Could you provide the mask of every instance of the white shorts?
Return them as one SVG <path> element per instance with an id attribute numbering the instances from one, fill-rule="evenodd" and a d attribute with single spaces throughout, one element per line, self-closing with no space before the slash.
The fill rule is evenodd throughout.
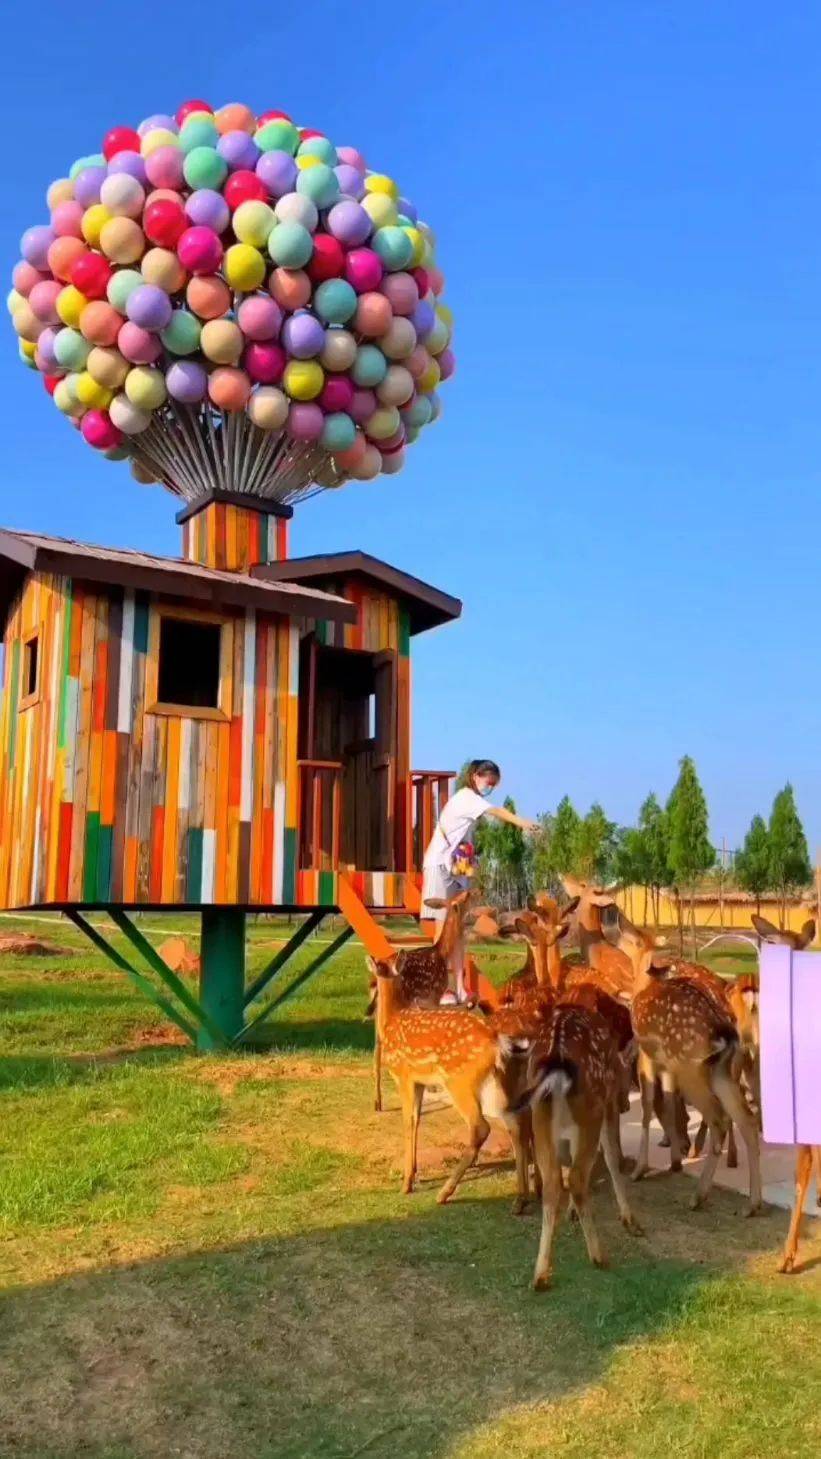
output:
<path id="1" fill-rule="evenodd" d="M 444 864 L 423 865 L 422 906 L 420 917 L 442 923 L 446 915 L 446 908 L 433 909 L 424 905 L 429 898 L 445 901 L 467 887 L 469 880 L 454 876 L 449 866 Z"/>

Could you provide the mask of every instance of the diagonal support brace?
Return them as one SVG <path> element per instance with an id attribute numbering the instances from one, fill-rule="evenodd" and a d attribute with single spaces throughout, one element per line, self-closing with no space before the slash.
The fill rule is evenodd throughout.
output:
<path id="1" fill-rule="evenodd" d="M 166 987 L 176 995 L 196 1021 L 199 1028 L 206 1029 L 217 1047 L 225 1047 L 228 1042 L 223 1032 L 192 992 L 164 961 L 156 950 L 121 909 L 112 907 L 108 913 L 122 933 L 157 974 Z"/>
<path id="2" fill-rule="evenodd" d="M 196 1027 L 185 1019 L 171 1002 L 160 993 L 149 980 L 114 948 L 96 928 L 72 908 L 65 908 L 65 914 L 69 919 L 108 959 L 113 965 L 126 974 L 142 994 L 155 1003 L 186 1035 L 192 1042 L 196 1042 Z"/>
<path id="3" fill-rule="evenodd" d="M 236 1039 L 237 1044 L 245 1040 L 252 1029 L 256 1029 L 270 1017 L 272 1013 L 328 962 L 354 934 L 354 929 L 347 925 L 332 943 L 322 950 L 281 994 L 256 1015 L 243 1029 Z"/>
<path id="4" fill-rule="evenodd" d="M 315 910 L 307 917 L 284 947 L 278 951 L 246 991 L 244 997 L 244 1004 L 246 1008 L 257 999 L 280 969 L 287 963 L 302 944 L 320 925 L 328 910 L 321 908 Z"/>

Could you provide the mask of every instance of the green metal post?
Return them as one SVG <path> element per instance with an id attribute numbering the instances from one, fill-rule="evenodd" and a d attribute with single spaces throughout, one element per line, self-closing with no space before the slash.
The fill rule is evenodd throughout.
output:
<path id="1" fill-rule="evenodd" d="M 203 908 L 201 924 L 200 1003 L 220 1030 L 226 1043 L 230 1044 L 242 1030 L 244 1019 L 245 965 L 246 950 L 245 937 L 246 913 L 230 907 Z M 207 1028 L 201 1027 L 198 1032 L 197 1046 L 202 1051 L 220 1047 Z"/>

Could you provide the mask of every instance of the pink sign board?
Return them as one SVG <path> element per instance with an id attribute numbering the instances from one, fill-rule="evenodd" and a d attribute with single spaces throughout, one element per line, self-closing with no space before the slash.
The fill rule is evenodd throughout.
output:
<path id="1" fill-rule="evenodd" d="M 794 951 L 787 946 L 764 944 L 761 949 L 759 1013 L 760 1023 L 763 1136 L 768 1143 L 821 1144 L 821 954 L 804 951 Z"/>

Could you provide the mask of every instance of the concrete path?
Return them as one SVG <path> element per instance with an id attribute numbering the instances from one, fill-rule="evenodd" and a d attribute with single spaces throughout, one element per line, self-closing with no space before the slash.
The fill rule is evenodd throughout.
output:
<path id="1" fill-rule="evenodd" d="M 766 1202 L 785 1209 L 792 1209 L 794 1201 L 795 1150 L 792 1146 L 762 1144 L 761 1156 L 763 1196 Z M 727 1168 L 725 1155 L 722 1156 L 716 1171 L 715 1183 L 720 1186 L 748 1194 L 748 1175 L 746 1153 L 742 1139 L 737 1137 L 739 1152 L 739 1165 L 733 1170 Z M 641 1131 L 641 1113 L 638 1093 L 633 1093 L 630 1112 L 622 1117 L 622 1146 L 626 1157 L 635 1158 L 639 1150 Z M 669 1150 L 658 1147 L 662 1132 L 655 1120 L 651 1127 L 649 1157 L 651 1168 L 665 1170 L 669 1168 Z M 815 1187 L 811 1182 L 804 1208 L 807 1215 L 821 1217 L 821 1207 L 817 1204 Z M 687 1159 L 684 1163 L 684 1172 L 697 1177 L 702 1169 L 703 1157 Z M 700 1117 L 694 1116 L 689 1124 L 692 1139 L 700 1126 Z"/>

